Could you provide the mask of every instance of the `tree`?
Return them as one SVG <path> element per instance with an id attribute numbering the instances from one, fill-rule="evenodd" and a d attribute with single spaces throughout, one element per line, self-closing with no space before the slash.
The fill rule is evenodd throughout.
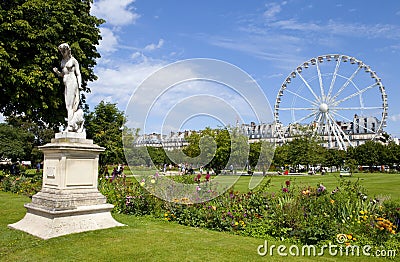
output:
<path id="1" fill-rule="evenodd" d="M 86 82 L 96 80 L 93 69 L 96 63 L 95 59 L 101 57 L 97 51 L 96 46 L 101 38 L 98 26 L 105 21 L 90 15 L 90 6 L 93 0 L 15 0 L 13 1 L 0 1 L 0 93 L 0 112 L 6 116 L 17 115 L 22 115 L 31 120 L 38 123 L 48 123 L 55 127 L 64 122 L 66 115 L 64 97 L 64 87 L 61 79 L 56 76 L 52 70 L 53 67 L 58 67 L 61 59 L 57 46 L 64 42 L 69 42 L 74 56 L 80 63 L 82 78 L 82 87 L 84 92 L 90 92 Z M 82 103 L 85 104 L 85 97 L 82 92 Z"/>
<path id="2" fill-rule="evenodd" d="M 54 139 L 54 130 L 44 125 L 40 125 L 36 122 L 33 122 L 26 118 L 22 116 L 11 116 L 6 118 L 6 122 L 10 125 L 33 135 L 33 139 L 32 144 L 33 147 L 30 153 L 30 156 L 26 155 L 25 159 L 27 160 L 30 159 L 34 163 L 41 162 L 43 159 L 43 153 L 37 147 L 50 142 L 53 137 Z"/>
<path id="3" fill-rule="evenodd" d="M 0 159 L 10 159 L 14 162 L 18 160 L 23 160 L 30 159 L 30 155 L 32 150 L 34 137 L 34 135 L 21 128 L 15 127 L 4 123 L 0 123 Z"/>
<path id="4" fill-rule="evenodd" d="M 100 166 L 103 167 L 107 164 L 126 162 L 123 149 L 122 136 L 122 132 L 124 125 L 126 122 L 126 118 L 123 112 L 117 109 L 116 104 L 102 102 L 101 102 L 95 107 L 94 112 L 87 112 L 85 115 L 85 125 L 88 139 L 93 139 L 94 142 L 100 146 L 105 147 L 106 150 L 100 154 Z"/>
<path id="5" fill-rule="evenodd" d="M 143 165 L 146 166 L 150 166 L 151 164 L 151 160 L 146 147 L 139 147 L 135 145 L 135 141 L 139 136 L 139 128 L 133 129 L 129 129 L 131 128 L 124 127 L 122 132 L 123 134 L 122 135 L 124 150 L 125 159 L 129 165 L 134 166 L 139 166 Z"/>
<path id="6" fill-rule="evenodd" d="M 11 116 L 6 118 L 6 122 L 10 125 L 14 127 L 20 128 L 30 133 L 34 136 L 33 146 L 40 146 L 50 142 L 53 137 L 54 139 L 54 130 L 45 126 L 39 124 L 35 122 L 33 122 L 28 119 L 24 117 Z"/>
<path id="7" fill-rule="evenodd" d="M 387 146 L 386 148 L 387 152 L 386 159 L 385 163 L 389 165 L 392 169 L 395 164 L 398 168 L 400 161 L 400 146 L 394 143 L 395 142 L 390 142 Z"/>
<path id="8" fill-rule="evenodd" d="M 156 166 L 161 166 L 164 164 L 169 164 L 170 162 L 163 148 L 161 147 L 147 147 L 147 151 L 151 159 L 152 163 Z"/>
<path id="9" fill-rule="evenodd" d="M 325 155 L 325 160 L 323 164 L 325 166 L 331 167 L 331 172 L 334 165 L 337 168 L 335 169 L 339 169 L 344 165 L 346 158 L 346 151 L 335 149 L 327 149 Z"/>
<path id="10" fill-rule="evenodd" d="M 289 155 L 289 146 L 287 143 L 280 146 L 277 146 L 275 149 L 273 160 L 273 165 L 278 169 L 281 167 L 285 167 L 289 162 L 288 163 Z"/>
<path id="11" fill-rule="evenodd" d="M 230 157 L 231 151 L 231 137 L 228 129 L 212 129 L 208 127 L 199 133 L 194 132 L 190 135 L 186 137 L 188 144 L 183 150 L 184 153 L 191 158 L 192 164 L 200 164 L 214 169 L 218 172 L 220 170 L 224 169 L 227 165 Z M 207 160 L 207 164 L 203 161 Z M 197 161 L 199 163 L 192 163 Z M 213 156 L 210 154 L 214 153 Z"/>
<path id="12" fill-rule="evenodd" d="M 236 171 L 236 168 L 243 169 L 245 168 L 249 161 L 249 153 L 250 147 L 248 143 L 248 137 L 242 134 L 238 128 L 232 128 L 228 127 L 229 132 L 231 141 L 231 145 L 230 156 L 228 165 L 232 165 L 235 169 Z"/>
<path id="13" fill-rule="evenodd" d="M 264 141 L 260 140 L 260 141 L 252 143 L 250 145 L 249 162 L 251 166 L 262 170 L 263 171 L 263 175 L 265 175 L 269 168 L 274 158 L 275 145 L 266 141 Z"/>
<path id="14" fill-rule="evenodd" d="M 380 143 L 372 141 L 366 141 L 365 143 L 356 147 L 355 150 L 354 159 L 361 165 L 365 165 L 369 166 L 369 167 L 372 172 L 373 166 L 381 165 L 383 160 L 382 161 L 383 149 L 383 145 Z"/>
<path id="15" fill-rule="evenodd" d="M 309 135 L 304 135 L 297 137 L 293 140 L 287 143 L 288 160 L 291 165 L 297 167 L 300 165 L 304 165 L 307 170 L 309 166 L 315 166 L 324 163 L 326 153 L 326 149 L 322 147 L 320 142 L 318 138 L 311 134 L 307 134 Z"/>

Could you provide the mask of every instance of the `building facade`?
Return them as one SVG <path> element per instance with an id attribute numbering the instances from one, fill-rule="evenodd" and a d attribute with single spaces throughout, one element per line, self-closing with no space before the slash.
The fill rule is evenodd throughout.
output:
<path id="1" fill-rule="evenodd" d="M 306 128 L 318 128 L 320 136 L 323 142 L 322 146 L 329 148 L 341 148 L 339 143 L 346 143 L 345 148 L 353 146 L 359 146 L 369 140 L 378 140 L 383 136 L 376 132 L 381 122 L 375 117 L 366 117 L 355 115 L 352 122 L 336 122 L 337 127 L 341 130 L 338 134 L 342 137 L 340 139 L 336 133 L 336 139 L 332 139 L 334 136 L 328 127 L 324 126 L 319 127 L 313 124 L 307 126 L 296 124 L 292 124 L 285 126 L 278 122 L 257 124 L 253 122 L 249 124 L 244 124 L 237 126 L 242 134 L 248 137 L 250 143 L 262 140 L 280 145 L 286 142 L 290 142 L 297 137 L 303 135 Z M 197 131 L 185 131 L 183 132 L 172 132 L 167 135 L 155 134 L 157 133 L 143 135 L 136 139 L 135 146 L 141 146 L 162 147 L 166 150 L 171 150 L 185 147 L 188 143 L 184 138 Z"/>

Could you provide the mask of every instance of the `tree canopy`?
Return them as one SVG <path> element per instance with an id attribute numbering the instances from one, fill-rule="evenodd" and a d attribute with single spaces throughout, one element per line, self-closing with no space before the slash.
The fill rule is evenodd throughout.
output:
<path id="1" fill-rule="evenodd" d="M 126 122 L 126 118 L 123 112 L 119 110 L 115 104 L 102 101 L 95 108 L 93 112 L 86 113 L 85 118 L 85 125 L 87 134 L 87 138 L 92 139 L 96 144 L 106 148 L 105 152 L 100 154 L 100 165 L 103 166 L 107 164 L 118 163 L 126 163 L 125 159 L 122 138 L 122 132 L 124 125 Z"/>
<path id="2" fill-rule="evenodd" d="M 33 134 L 27 131 L 22 128 L 14 127 L 10 125 L 4 123 L 0 123 L 0 159 L 9 159 L 13 162 L 19 160 L 29 160 L 32 150 L 34 138 Z"/>
<path id="3" fill-rule="evenodd" d="M 90 7 L 93 0 L 15 0 L 13 1 L 0 1 L 0 88 L 2 96 L 0 96 L 0 112 L 6 116 L 23 115 L 33 121 L 57 126 L 64 121 L 66 114 L 65 110 L 64 91 L 62 80 L 57 77 L 52 70 L 53 67 L 59 67 L 61 56 L 57 48 L 59 44 L 66 42 L 71 46 L 72 54 L 79 62 L 81 69 L 83 91 L 81 100 L 85 106 L 84 92 L 90 92 L 86 82 L 96 80 L 93 69 L 96 63 L 96 58 L 101 57 L 95 48 L 101 38 L 98 26 L 105 21 L 90 15 Z"/>

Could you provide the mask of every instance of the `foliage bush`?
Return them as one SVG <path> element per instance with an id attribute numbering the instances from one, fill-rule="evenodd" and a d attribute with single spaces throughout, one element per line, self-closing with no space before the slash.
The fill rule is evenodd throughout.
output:
<path id="1" fill-rule="evenodd" d="M 99 181 L 99 189 L 115 207 L 114 212 L 140 216 L 149 215 L 189 226 L 206 228 L 219 231 L 226 231 L 247 236 L 266 239 L 272 238 L 306 244 L 322 244 L 328 242 L 337 243 L 339 235 L 344 237 L 343 245 L 366 245 L 397 250 L 400 243 L 398 231 L 400 224 L 400 204 L 387 199 L 378 199 L 370 198 L 358 181 L 339 180 L 338 185 L 334 190 L 328 191 L 323 184 L 306 187 L 289 180 L 285 182 L 280 191 L 273 193 L 268 191 L 270 180 L 266 180 L 255 190 L 245 193 L 241 193 L 230 190 L 210 201 L 201 203 L 193 203 L 188 199 L 184 201 L 164 201 L 156 197 L 143 188 L 139 182 L 134 179 L 119 177 L 113 180 L 107 177 L 101 177 Z M 2 190 L 31 196 L 41 188 L 41 173 L 30 178 L 22 176 L 15 177 L 6 176 L 1 180 L 0 189 Z M 193 183 L 193 179 L 188 176 L 177 180 Z M 154 175 L 147 180 L 156 185 L 158 181 Z M 205 178 L 201 176 L 195 176 L 197 182 Z"/>
<path id="2" fill-rule="evenodd" d="M 27 195 L 25 196 L 31 197 L 35 194 L 41 189 L 42 185 L 42 174 L 43 173 L 39 172 L 33 175 L 19 175 L 19 176 L 7 174 L 0 177 L 0 190 L 13 193 Z"/>
<path id="3" fill-rule="evenodd" d="M 358 181 L 352 182 L 345 180 L 339 180 L 338 185 L 333 191 L 328 191 L 323 184 L 319 184 L 314 187 L 306 187 L 287 181 L 280 192 L 268 193 L 268 180 L 256 190 L 245 193 L 241 193 L 230 190 L 216 198 L 207 202 L 194 204 L 189 202 L 185 204 L 163 201 L 150 194 L 135 181 L 126 181 L 121 178 L 113 181 L 102 180 L 100 190 L 107 196 L 109 201 L 116 206 L 114 211 L 128 214 L 141 215 L 152 215 L 170 221 L 189 226 L 206 228 L 219 231 L 227 231 L 237 234 L 265 239 L 274 238 L 281 240 L 286 239 L 297 243 L 310 244 L 320 244 L 329 241 L 336 243 L 339 235 L 346 235 L 346 245 L 356 243 L 361 245 L 367 243 L 377 246 L 398 247 L 400 240 L 398 233 L 398 229 L 400 221 L 400 208 L 398 203 L 387 200 L 369 198 L 366 192 Z M 179 181 L 192 182 L 187 178 L 179 178 Z"/>

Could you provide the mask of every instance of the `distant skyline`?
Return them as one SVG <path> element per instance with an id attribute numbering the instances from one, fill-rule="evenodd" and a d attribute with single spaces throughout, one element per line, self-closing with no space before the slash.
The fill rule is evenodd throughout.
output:
<path id="1" fill-rule="evenodd" d="M 92 14 L 107 21 L 100 27 L 103 39 L 98 47 L 101 56 L 95 69 L 98 80 L 89 84 L 93 92 L 86 96 L 91 110 L 101 101 L 116 103 L 121 110 L 125 110 L 130 97 L 143 80 L 157 70 L 171 63 L 182 60 L 196 58 L 207 58 L 225 61 L 244 70 L 255 80 L 264 92 L 272 109 L 279 89 L 286 77 L 303 62 L 317 56 L 327 54 L 341 54 L 353 56 L 371 66 L 381 79 L 388 95 L 389 108 L 386 131 L 396 137 L 400 137 L 400 103 L 396 102 L 400 95 L 398 73 L 400 53 L 400 1 L 394 0 L 381 3 L 373 0 L 359 1 L 302 1 L 298 0 L 278 1 L 201 1 L 103 0 L 95 0 L 92 9 Z M 180 127 L 196 126 L 193 122 L 188 121 Z M 197 121 L 207 125 L 207 119 Z M 211 125 L 218 125 L 217 121 L 210 121 Z M 226 96 L 224 91 L 217 95 Z M 169 101 L 167 95 L 163 101 Z M 232 119 L 233 124 L 237 119 Z"/>

